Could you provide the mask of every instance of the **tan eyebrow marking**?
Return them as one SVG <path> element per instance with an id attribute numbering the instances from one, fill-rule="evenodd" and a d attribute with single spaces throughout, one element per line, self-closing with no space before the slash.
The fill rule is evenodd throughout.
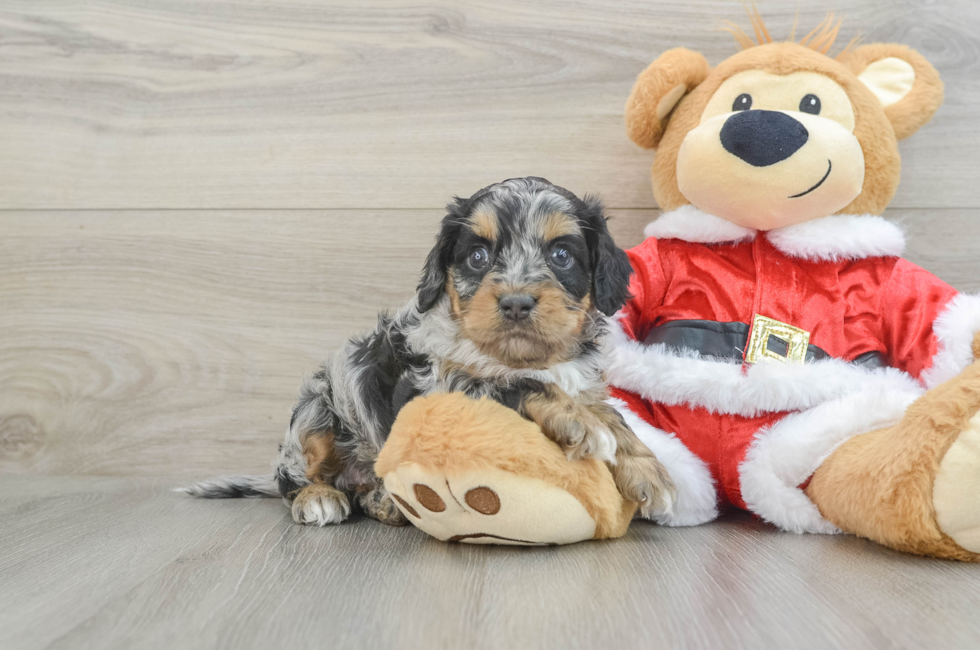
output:
<path id="1" fill-rule="evenodd" d="M 496 242 L 499 234 L 499 224 L 496 215 L 491 212 L 482 210 L 477 212 L 471 217 L 470 224 L 471 228 L 475 234 L 491 242 Z"/>
<path id="2" fill-rule="evenodd" d="M 564 213 L 560 212 L 553 212 L 545 216 L 540 226 L 540 232 L 544 241 L 549 241 L 562 236 L 571 235 L 580 235 L 581 231 L 576 220 Z"/>

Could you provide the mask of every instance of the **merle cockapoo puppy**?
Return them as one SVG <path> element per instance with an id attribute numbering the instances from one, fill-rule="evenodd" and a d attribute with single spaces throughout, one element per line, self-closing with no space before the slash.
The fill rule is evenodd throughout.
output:
<path id="1" fill-rule="evenodd" d="M 488 396 L 518 411 L 564 449 L 570 458 L 595 457 L 608 463 L 621 494 L 640 505 L 641 514 L 648 517 L 671 507 L 674 487 L 662 465 L 637 438 L 610 404 L 603 375 L 606 322 L 627 300 L 631 265 L 609 234 L 600 201 L 588 196 L 583 200 L 543 179 L 530 177 L 496 183 L 465 199 L 457 198 L 449 206 L 434 248 L 428 255 L 416 296 L 393 316 L 381 314 L 376 328 L 365 337 L 352 339 L 303 384 L 273 475 L 263 476 L 228 476 L 205 481 L 183 490 L 201 498 L 283 496 L 298 523 L 324 525 L 346 520 L 353 504 L 369 516 L 390 524 L 407 523 L 372 468 L 402 405 L 414 397 L 438 391 L 459 391 L 474 397 Z"/>

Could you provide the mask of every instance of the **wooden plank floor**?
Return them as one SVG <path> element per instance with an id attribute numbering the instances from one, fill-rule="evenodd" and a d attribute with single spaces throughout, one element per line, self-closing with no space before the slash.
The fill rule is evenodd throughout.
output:
<path id="1" fill-rule="evenodd" d="M 657 215 L 648 180 L 652 155 L 628 142 L 621 112 L 635 75 L 664 49 L 683 45 L 703 51 L 713 65 L 736 51 L 722 20 L 746 22 L 740 4 L 726 0 L 321 0 L 71 0 L 3 0 L 0 17 L 0 649 L 41 648 L 577 648 L 977 648 L 980 568 L 905 557 L 849 537 L 790 536 L 738 515 L 708 526 L 676 530 L 636 524 L 624 539 L 552 550 L 444 546 L 411 529 L 392 530 L 366 520 L 323 531 L 296 526 L 274 500 L 200 502 L 169 493 L 177 483 L 222 472 L 267 470 L 302 376 L 349 335 L 370 326 L 378 309 L 396 307 L 409 297 L 446 200 L 508 177 L 540 174 L 579 193 L 599 192 L 612 209 L 614 234 L 623 247 L 640 242 L 643 226 Z M 946 82 L 946 102 L 931 124 L 902 144 L 904 180 L 887 215 L 910 230 L 908 257 L 965 291 L 980 291 L 980 75 L 980 4 L 970 0 L 854 0 L 808 3 L 766 0 L 758 4 L 775 36 L 787 35 L 796 14 L 807 29 L 833 8 L 846 16 L 841 39 L 906 42 L 932 60 Z"/>
<path id="2" fill-rule="evenodd" d="M 697 528 L 671 529 L 635 523 L 623 539 L 539 550 L 437 543 L 413 528 L 392 529 L 362 518 L 327 529 L 295 526 L 278 499 L 199 501 L 167 491 L 176 483 L 169 479 L 74 477 L 39 482 L 0 477 L 0 646 L 6 650 L 36 649 L 193 648 L 438 648 L 499 649 L 652 648 L 754 650 L 761 648 L 821 649 L 910 648 L 975 649 L 980 633 L 980 593 L 975 566 L 905 556 L 847 536 L 803 536 L 781 533 L 740 514 Z"/>

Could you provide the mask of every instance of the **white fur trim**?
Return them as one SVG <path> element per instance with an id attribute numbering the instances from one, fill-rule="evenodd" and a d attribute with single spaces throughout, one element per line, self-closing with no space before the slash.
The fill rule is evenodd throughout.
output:
<path id="1" fill-rule="evenodd" d="M 930 367 L 922 373 L 922 381 L 929 389 L 953 378 L 973 362 L 972 343 L 975 336 L 980 330 L 980 295 L 960 294 L 953 298 L 933 324 L 933 331 L 939 342 L 939 347 Z"/>
<path id="2" fill-rule="evenodd" d="M 705 408 L 711 412 L 754 416 L 764 413 L 807 410 L 823 403 L 849 395 L 871 386 L 881 386 L 901 390 L 919 385 L 910 375 L 894 368 L 866 369 L 840 360 L 830 359 L 804 364 L 787 363 L 776 360 L 764 360 L 743 370 L 742 364 L 702 358 L 695 351 L 677 350 L 661 345 L 644 345 L 629 339 L 616 322 L 610 328 L 611 360 L 606 372 L 607 379 L 612 385 L 637 394 L 651 401 L 671 405 L 688 405 Z"/>
<path id="3" fill-rule="evenodd" d="M 923 391 L 910 377 L 907 386 L 871 385 L 859 392 L 826 402 L 810 410 L 791 414 L 770 427 L 760 430 L 739 469 L 742 496 L 749 510 L 785 530 L 798 533 L 837 533 L 838 529 L 821 516 L 816 506 L 799 487 L 838 446 L 853 436 L 889 426 L 899 421 L 907 408 Z"/>
<path id="4" fill-rule="evenodd" d="M 651 518 L 661 525 L 674 526 L 694 526 L 714 520 L 718 515 L 717 494 L 713 479 L 706 463 L 694 454 L 675 436 L 652 426 L 631 411 L 625 402 L 614 397 L 606 401 L 617 410 L 637 436 L 653 453 L 666 468 L 677 489 L 676 500 L 666 512 L 656 514 Z"/>
<path id="5" fill-rule="evenodd" d="M 673 238 L 696 243 L 712 243 L 733 242 L 754 239 L 756 231 L 735 224 L 722 218 L 706 213 L 691 205 L 686 205 L 672 211 L 664 213 L 657 219 L 646 226 L 644 232 L 645 236 L 660 239 L 668 239 Z"/>
<path id="6" fill-rule="evenodd" d="M 812 261 L 837 261 L 841 259 L 855 259 L 888 256 L 900 256 L 905 250 L 905 235 L 899 227 L 877 215 L 834 215 L 768 231 L 766 237 L 777 249 L 789 256 Z"/>
<path id="7" fill-rule="evenodd" d="M 905 236 L 899 227 L 878 215 L 834 215 L 768 231 L 765 236 L 778 250 L 791 257 L 814 261 L 823 260 L 857 259 L 882 256 L 900 256 L 905 250 Z M 753 240 L 758 231 L 739 226 L 725 219 L 706 213 L 691 205 L 686 205 L 663 214 L 644 229 L 645 236 L 660 239 L 679 239 L 690 242 L 707 244 Z"/>

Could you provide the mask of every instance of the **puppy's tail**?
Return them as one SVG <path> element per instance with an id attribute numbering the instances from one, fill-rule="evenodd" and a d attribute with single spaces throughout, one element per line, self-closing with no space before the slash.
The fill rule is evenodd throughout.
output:
<path id="1" fill-rule="evenodd" d="M 278 482 L 273 474 L 267 475 L 242 475 L 222 476 L 199 482 L 190 486 L 175 488 L 174 492 L 180 492 L 202 498 L 249 498 L 280 497 Z"/>

